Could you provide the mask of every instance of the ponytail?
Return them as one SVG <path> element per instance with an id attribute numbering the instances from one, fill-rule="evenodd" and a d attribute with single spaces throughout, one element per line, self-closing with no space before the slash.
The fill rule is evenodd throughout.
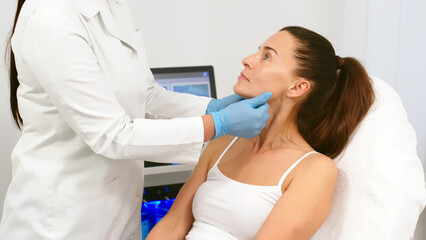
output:
<path id="1" fill-rule="evenodd" d="M 18 0 L 17 4 L 17 8 L 16 12 L 13 26 L 9 39 L 7 46 L 7 54 L 10 54 L 10 69 L 9 73 L 10 85 L 10 103 L 12 115 L 14 119 L 15 123 L 20 130 L 23 123 L 23 121 L 19 112 L 17 97 L 17 90 L 20 84 L 19 83 L 17 76 L 17 72 L 14 53 L 13 52 L 11 48 L 11 39 L 14 33 L 19 15 L 21 9 L 25 1 L 26 0 Z"/>
<path id="2" fill-rule="evenodd" d="M 322 36 L 307 29 L 299 27 L 286 27 L 280 31 L 287 31 L 295 37 L 297 42 L 297 46 L 295 52 L 295 56 L 298 66 L 294 74 L 297 76 L 307 79 L 311 82 L 311 89 L 309 94 L 306 98 L 297 108 L 297 126 L 299 131 L 304 138 L 315 150 L 333 158 L 337 157 L 343 150 L 346 146 L 351 135 L 366 115 L 374 100 L 374 93 L 371 82 L 366 71 L 360 63 L 356 59 L 348 57 L 342 58 L 336 56 L 333 48 L 330 42 Z"/>
<path id="3" fill-rule="evenodd" d="M 311 139 L 312 146 L 319 151 L 333 158 L 337 157 L 341 153 L 348 142 L 351 135 L 367 113 L 374 100 L 374 95 L 371 82 L 366 71 L 360 63 L 354 58 L 347 57 L 342 59 L 342 64 L 340 70 L 338 70 L 336 84 L 329 97 L 326 101 L 323 115 L 324 119 L 314 128 L 312 132 L 304 133 L 305 138 Z"/>

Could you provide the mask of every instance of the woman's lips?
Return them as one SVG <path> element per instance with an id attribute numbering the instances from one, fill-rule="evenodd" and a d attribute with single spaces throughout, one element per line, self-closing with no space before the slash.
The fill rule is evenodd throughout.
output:
<path id="1" fill-rule="evenodd" d="M 237 78 L 240 80 L 249 81 L 249 79 L 241 72 L 239 77 Z"/>

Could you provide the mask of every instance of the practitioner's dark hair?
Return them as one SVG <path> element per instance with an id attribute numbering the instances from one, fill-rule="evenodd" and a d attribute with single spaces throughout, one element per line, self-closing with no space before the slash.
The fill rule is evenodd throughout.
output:
<path id="1" fill-rule="evenodd" d="M 9 58 L 10 69 L 9 73 L 10 85 L 10 105 L 12 113 L 12 115 L 17 126 L 20 130 L 23 123 L 23 121 L 20 115 L 18 106 L 17 95 L 17 90 L 19 86 L 19 82 L 17 76 L 17 71 L 15 61 L 15 57 L 13 52 L 11 48 L 11 40 L 12 36 L 14 33 L 19 14 L 23 5 L 25 1 L 26 0 L 18 0 L 17 3 L 17 7 L 15 15 L 13 27 L 8 41 L 6 55 L 7 53 L 7 58 Z"/>
<path id="2" fill-rule="evenodd" d="M 339 155 L 348 143 L 350 136 L 367 113 L 375 98 L 372 83 L 366 71 L 360 63 L 356 59 L 348 57 L 342 58 L 336 56 L 335 52 L 330 42 L 320 35 L 310 30 L 300 27 L 294 26 L 290 26 L 279 30 L 289 32 L 296 40 L 295 58 L 298 65 L 293 75 L 307 79 L 311 84 L 311 89 L 308 96 L 305 99 L 297 108 L 297 112 L 296 116 L 298 129 L 304 138 L 315 150 L 333 158 Z"/>

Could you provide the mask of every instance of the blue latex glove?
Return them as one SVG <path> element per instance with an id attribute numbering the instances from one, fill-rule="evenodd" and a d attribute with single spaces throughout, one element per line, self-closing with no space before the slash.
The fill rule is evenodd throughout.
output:
<path id="1" fill-rule="evenodd" d="M 243 98 L 235 94 L 231 95 L 221 99 L 212 99 L 209 103 L 206 110 L 206 115 L 215 112 L 219 111 L 225 108 L 231 104 L 241 101 Z"/>
<path id="2" fill-rule="evenodd" d="M 251 99 L 244 100 L 234 103 L 223 109 L 217 112 L 212 112 L 211 114 L 213 118 L 215 126 L 215 136 L 212 138 L 215 139 L 224 135 L 231 135 L 244 138 L 252 138 L 260 134 L 261 130 L 264 128 L 269 117 L 268 110 L 270 106 L 266 103 L 271 96 L 271 92 L 268 92 Z"/>

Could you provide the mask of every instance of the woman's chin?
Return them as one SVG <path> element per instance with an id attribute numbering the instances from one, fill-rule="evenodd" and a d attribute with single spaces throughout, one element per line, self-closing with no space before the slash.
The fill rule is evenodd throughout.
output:
<path id="1" fill-rule="evenodd" d="M 253 94 L 249 94 L 241 92 L 236 92 L 234 93 L 245 99 L 249 99 L 255 97 Z"/>
<path id="2" fill-rule="evenodd" d="M 245 91 L 237 86 L 236 84 L 233 89 L 235 94 L 240 95 L 238 96 L 242 97 L 246 99 L 249 99 L 255 97 L 253 93 L 249 93 L 248 91 Z"/>

